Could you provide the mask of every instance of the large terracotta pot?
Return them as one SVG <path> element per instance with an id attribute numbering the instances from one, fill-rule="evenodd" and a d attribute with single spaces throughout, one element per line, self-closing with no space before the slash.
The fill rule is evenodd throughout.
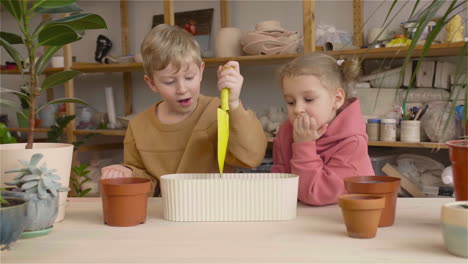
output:
<path id="1" fill-rule="evenodd" d="M 449 147 L 449 153 L 453 171 L 453 178 L 455 197 L 456 201 L 467 201 L 468 199 L 468 144 L 468 140 L 454 140 L 446 143 Z"/>
<path id="2" fill-rule="evenodd" d="M 147 202 L 148 194 L 151 190 L 151 181 L 148 179 L 131 177 L 133 178 L 116 178 L 100 180 L 103 209 L 104 223 L 111 226 L 117 226 L 121 227 L 128 226 L 133 226 L 145 223 L 147 214 Z"/>
<path id="3" fill-rule="evenodd" d="M 71 172 L 71 166 L 73 154 L 73 144 L 51 143 L 33 143 L 33 149 L 25 149 L 26 143 L 17 143 L 15 144 L 0 144 L 0 165 L 1 183 L 2 187 L 11 187 L 4 184 L 5 182 L 12 181 L 17 174 L 13 173 L 7 174 L 3 172 L 21 167 L 23 166 L 17 160 L 25 160 L 29 161 L 34 154 L 41 153 L 44 155 L 42 162 L 46 163 L 48 168 L 57 170 L 56 174 L 60 176 L 60 183 L 62 187 L 68 188 Z M 65 215 L 65 208 L 68 192 L 59 192 L 59 208 L 57 216 L 55 220 L 57 222 L 63 220 Z"/>
<path id="4" fill-rule="evenodd" d="M 400 188 L 400 179 L 395 177 L 383 176 L 357 176 L 355 177 L 349 177 L 344 179 L 345 187 L 348 192 L 354 194 L 368 194 L 381 195 L 385 197 L 385 208 L 383 212 L 380 220 L 379 227 L 383 227 L 390 226 L 394 224 L 396 205 L 396 201 L 398 192 Z"/>
<path id="5" fill-rule="evenodd" d="M 444 204 L 441 210 L 441 226 L 445 245 L 450 253 L 463 257 L 468 258 L 468 201 L 461 201 L 459 202 L 453 202 Z"/>
<path id="6" fill-rule="evenodd" d="M 355 238 L 371 238 L 375 237 L 382 212 L 385 206 L 385 197 L 377 195 L 359 194 L 348 194 L 339 196 L 338 203 L 342 210 L 344 221 L 346 225 L 348 236 Z"/>

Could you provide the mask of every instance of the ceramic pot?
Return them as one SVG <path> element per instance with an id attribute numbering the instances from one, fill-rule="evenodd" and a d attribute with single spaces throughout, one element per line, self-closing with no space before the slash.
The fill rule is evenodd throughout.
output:
<path id="1" fill-rule="evenodd" d="M 400 188 L 400 179 L 395 177 L 383 176 L 356 176 L 354 177 L 349 177 L 344 179 L 345 187 L 348 192 L 352 194 L 368 194 L 381 195 L 385 197 L 385 208 L 383 212 L 380 220 L 379 227 L 383 227 L 390 226 L 394 224 L 396 205 L 396 201 L 398 192 Z"/>
<path id="2" fill-rule="evenodd" d="M 225 27 L 221 28 L 216 37 L 215 53 L 216 57 L 234 57 L 241 56 L 242 52 L 242 48 L 240 42 L 242 36 L 242 32 L 239 28 L 231 27 Z"/>
<path id="3" fill-rule="evenodd" d="M 20 199 L 27 201 L 25 222 L 24 231 L 29 232 L 43 230 L 48 229 L 52 227 L 58 214 L 58 196 L 53 197 L 51 196 L 46 199 L 40 199 L 36 193 L 30 193 L 11 191 L 5 191 L 2 196 L 8 197 L 12 197 Z"/>
<path id="4" fill-rule="evenodd" d="M 455 196 L 456 201 L 467 201 L 468 199 L 468 144 L 468 140 L 454 140 L 446 143 L 449 147 L 449 153 L 453 171 L 453 180 Z"/>
<path id="5" fill-rule="evenodd" d="M 468 201 L 462 201 L 458 202 L 454 202 L 448 203 L 443 205 L 441 212 L 441 226 L 444 239 L 445 246 L 447 247 L 448 251 L 455 255 L 463 257 L 468 258 Z"/>
<path id="6" fill-rule="evenodd" d="M 151 181 L 148 179 L 131 177 L 133 178 L 117 178 L 100 180 L 100 184 L 103 206 L 104 223 L 111 226 L 133 226 L 145 223 L 147 214 L 147 197 L 150 192 L 151 186 Z"/>
<path id="7" fill-rule="evenodd" d="M 338 200 L 338 203 L 342 210 L 344 220 L 347 230 L 349 236 L 355 238 L 373 238 L 376 234 L 382 212 L 385 206 L 385 197 L 379 195 L 359 194 L 349 194 L 345 195 L 341 195 Z"/>
<path id="8" fill-rule="evenodd" d="M 61 187 L 69 187 L 69 184 L 71 172 L 71 167 L 73 152 L 73 144 L 51 143 L 33 143 L 33 149 L 25 149 L 26 143 L 17 143 L 15 144 L 0 144 L 0 171 L 1 175 L 0 180 L 2 187 L 10 187 L 3 184 L 6 182 L 12 181 L 16 175 L 15 173 L 7 174 L 3 174 L 4 172 L 9 170 L 18 169 L 21 165 L 17 160 L 30 160 L 33 155 L 41 152 L 44 156 L 43 162 L 47 164 L 49 168 L 57 170 L 56 174 L 60 176 L 60 181 Z M 58 214 L 55 220 L 57 222 L 62 221 L 65 216 L 65 208 L 68 192 L 59 192 L 59 207 Z"/>
<path id="9" fill-rule="evenodd" d="M 8 249 L 11 243 L 15 242 L 19 237 L 23 231 L 24 227 L 26 211 L 26 201 L 22 199 L 16 198 L 4 198 L 9 203 L 6 207 L 4 204 L 0 209 L 0 244 L 1 250 Z"/>

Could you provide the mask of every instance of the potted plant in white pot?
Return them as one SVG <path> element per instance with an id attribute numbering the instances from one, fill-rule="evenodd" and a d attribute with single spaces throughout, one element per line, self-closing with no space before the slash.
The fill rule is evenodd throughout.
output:
<path id="1" fill-rule="evenodd" d="M 52 100 L 38 109 L 36 108 L 38 96 L 44 91 L 72 79 L 81 73 L 77 71 L 63 71 L 50 75 L 41 82 L 39 77 L 46 68 L 54 54 L 67 44 L 80 40 L 85 30 L 107 28 L 105 21 L 99 15 L 79 12 L 83 11 L 74 3 L 78 0 L 38 0 L 32 1 L 0 0 L 1 7 L 17 21 L 20 35 L 7 32 L 0 32 L 0 44 L 16 63 L 23 79 L 23 86 L 28 92 L 29 96 L 19 91 L 1 88 L 2 93 L 12 93 L 27 99 L 29 106 L 29 115 L 28 138 L 26 144 L 16 144 L 0 145 L 0 161 L 1 184 L 12 179 L 2 174 L 6 171 L 16 169 L 18 160 L 29 160 L 34 154 L 42 153 L 47 164 L 52 168 L 56 169 L 60 179 L 61 186 L 68 188 L 71 168 L 73 145 L 69 144 L 49 143 L 37 143 L 33 145 L 35 117 L 40 110 L 47 105 L 61 103 L 76 103 L 87 104 L 83 101 L 75 98 L 64 98 Z M 71 15 L 59 19 L 44 21 L 36 25 L 32 25 L 32 18 L 46 14 L 63 14 L 71 12 Z M 60 193 L 60 208 L 57 220 L 64 219 L 64 206 L 66 201 L 67 193 Z M 19 108 L 12 102 L 0 97 L 0 104 L 12 107 Z M 48 47 L 42 55 L 38 56 L 37 50 Z M 20 45 L 24 47 L 25 52 L 21 53 L 15 46 Z"/>
<path id="2" fill-rule="evenodd" d="M 24 229 L 25 218 L 26 214 L 26 202 L 24 199 L 11 197 L 3 197 L 3 193 L 4 189 L 0 187 L 0 221 L 1 225 L 0 230 L 0 250 L 9 249 L 11 244 L 15 242 L 20 236 Z"/>
<path id="3" fill-rule="evenodd" d="M 42 153 L 36 153 L 31 157 L 30 161 L 20 159 L 19 164 L 24 167 L 4 172 L 6 173 L 17 173 L 14 179 L 5 185 L 16 186 L 12 191 L 7 191 L 3 193 L 3 197 L 13 197 L 22 199 L 28 202 L 26 206 L 26 216 L 23 236 L 33 236 L 45 234 L 50 232 L 57 216 L 58 212 L 58 201 L 60 192 L 67 192 L 69 188 L 62 187 L 58 180 L 60 180 L 60 176 L 56 174 L 57 169 L 48 169 L 45 161 L 39 167 L 39 163 L 44 156 Z"/>

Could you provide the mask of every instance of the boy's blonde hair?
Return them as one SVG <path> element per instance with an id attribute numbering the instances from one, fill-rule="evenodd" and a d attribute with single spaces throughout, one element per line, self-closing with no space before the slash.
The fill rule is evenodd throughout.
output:
<path id="1" fill-rule="evenodd" d="M 279 79 L 281 87 L 283 87 L 283 80 L 287 77 L 296 77 L 310 75 L 317 77 L 326 88 L 331 90 L 335 90 L 339 88 L 343 88 L 347 94 L 348 87 L 348 83 L 356 79 L 360 73 L 360 63 L 357 58 L 344 60 L 340 66 L 334 58 L 324 53 L 315 52 L 313 53 L 308 53 L 293 60 L 281 67 L 279 71 Z"/>
<path id="2" fill-rule="evenodd" d="M 202 62 L 200 48 L 197 42 L 190 33 L 180 27 L 164 24 L 160 24 L 152 29 L 146 36 L 141 45 L 141 52 L 143 59 L 143 67 L 146 75 L 152 78 L 154 71 L 162 70 L 170 64 L 178 71 L 184 62 L 193 62 L 200 66 Z"/>

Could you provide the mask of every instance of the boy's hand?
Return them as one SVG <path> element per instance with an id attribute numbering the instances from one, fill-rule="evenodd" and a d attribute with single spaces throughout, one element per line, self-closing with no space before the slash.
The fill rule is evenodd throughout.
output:
<path id="1" fill-rule="evenodd" d="M 240 102 L 239 98 L 243 82 L 243 78 L 244 79 L 240 73 L 239 63 L 236 61 L 228 61 L 224 66 L 219 66 L 217 72 L 218 80 L 217 87 L 220 92 L 224 88 L 230 88 L 229 105 L 230 109 L 233 110 L 239 106 Z"/>
<path id="2" fill-rule="evenodd" d="M 329 124 L 325 124 L 318 129 L 317 124 L 315 119 L 306 114 L 299 115 L 294 121 L 293 128 L 293 138 L 294 142 L 303 142 L 314 141 L 318 139 L 326 132 L 328 125 Z"/>
<path id="3" fill-rule="evenodd" d="M 118 178 L 124 178 L 130 177 L 134 176 L 132 170 L 124 166 L 120 165 L 109 165 L 111 166 L 103 167 L 101 170 L 101 179 Z"/>

